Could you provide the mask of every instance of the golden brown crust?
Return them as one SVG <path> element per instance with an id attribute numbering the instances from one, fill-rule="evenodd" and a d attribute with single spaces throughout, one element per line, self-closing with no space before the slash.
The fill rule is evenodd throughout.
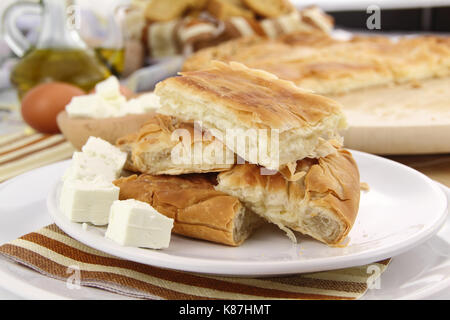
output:
<path id="1" fill-rule="evenodd" d="M 242 2 L 239 0 L 209 0 L 207 8 L 208 12 L 216 18 L 220 20 L 225 20 L 236 16 L 248 18 L 254 18 L 254 13 L 243 6 Z"/>
<path id="2" fill-rule="evenodd" d="M 236 117 L 238 122 L 247 128 L 278 129 L 282 131 L 294 128 L 302 128 L 316 124 L 325 118 L 332 115 L 341 115 L 340 105 L 332 100 L 298 88 L 293 83 L 279 79 L 274 75 L 258 70 L 253 70 L 245 67 L 244 65 L 232 62 L 227 64 L 215 62 L 211 69 L 182 73 L 180 77 L 175 77 L 164 80 L 158 84 L 155 91 L 158 95 L 167 88 L 199 97 L 209 102 L 223 114 L 227 114 L 231 117 Z"/>
<path id="3" fill-rule="evenodd" d="M 319 194 L 323 196 L 313 201 L 313 205 L 318 206 L 325 207 L 333 211 L 346 226 L 345 232 L 340 235 L 333 243 L 340 243 L 349 232 L 355 222 L 359 207 L 360 193 L 360 180 L 358 167 L 350 152 L 340 149 L 337 154 L 318 159 L 318 165 L 312 166 L 305 177 L 306 192 L 312 198 L 313 194 Z"/>
<path id="4" fill-rule="evenodd" d="M 384 37 L 368 37 L 358 36 L 346 41 L 332 39 L 324 33 L 310 32 L 300 32 L 284 36 L 276 40 L 269 40 L 258 37 L 231 41 L 214 48 L 205 49 L 195 54 L 186 60 L 183 70 L 188 71 L 198 70 L 206 67 L 211 64 L 211 60 L 230 61 L 238 61 L 250 67 L 264 70 L 272 73 L 283 79 L 292 81 L 301 87 L 309 89 L 322 94 L 335 94 L 377 85 L 385 85 L 450 75 L 450 37 L 422 36 L 411 38 L 401 38 L 397 41 Z"/>
<path id="5" fill-rule="evenodd" d="M 116 146 L 120 148 L 123 152 L 127 153 L 127 160 L 124 166 L 124 169 L 127 170 L 135 172 L 139 172 L 139 169 L 133 164 L 132 155 L 132 151 L 135 143 L 139 135 L 139 133 L 138 132 L 134 132 L 119 138 L 116 142 Z"/>
<path id="6" fill-rule="evenodd" d="M 270 18 L 278 17 L 284 14 L 291 12 L 294 8 L 288 0 L 242 0 L 245 4 L 260 16 Z"/>
<path id="7" fill-rule="evenodd" d="M 281 199 L 285 198 L 287 203 L 284 204 L 286 212 L 278 212 L 276 216 L 266 215 L 267 212 L 254 211 L 272 222 L 290 229 L 305 233 L 321 241 L 331 244 L 340 243 L 347 235 L 354 223 L 358 212 L 360 195 L 360 186 L 359 173 L 356 162 L 348 151 L 340 149 L 336 154 L 332 154 L 326 157 L 317 159 L 306 159 L 297 161 L 296 172 L 303 172 L 302 178 L 295 181 L 287 181 L 280 172 L 274 175 L 261 175 L 259 167 L 251 164 L 237 165 L 231 170 L 219 174 L 218 179 L 219 183 L 218 190 L 233 193 L 232 190 L 241 189 L 256 196 L 256 198 L 245 198 L 241 199 L 246 205 L 252 207 L 258 202 L 265 203 L 265 210 L 270 206 L 270 201 L 265 194 Z M 343 225 L 339 233 L 334 235 L 331 239 L 324 239 L 321 235 L 310 232 L 304 227 L 302 220 L 295 219 L 287 219 L 292 222 L 282 222 L 278 217 L 282 214 L 291 214 L 298 216 L 306 206 L 311 211 L 318 209 L 325 209 L 332 213 L 335 219 Z"/>
<path id="8" fill-rule="evenodd" d="M 206 0 L 169 0 L 171 1 L 163 0 L 153 0 L 148 3 L 145 9 L 145 17 L 150 21 L 168 21 L 179 18 L 186 12 L 190 9 L 198 10 L 203 8 L 206 4 Z"/>
<path id="9" fill-rule="evenodd" d="M 305 8 L 300 11 L 301 19 L 302 22 L 309 25 L 314 29 L 322 31 L 327 33 L 331 32 L 334 26 L 334 18 L 331 16 L 326 14 L 318 7 L 313 5 Z"/>
<path id="10" fill-rule="evenodd" d="M 283 35 L 276 40 L 271 40 L 275 43 L 279 42 L 285 44 L 289 46 L 302 46 L 318 48 L 332 45 L 338 42 L 327 33 L 323 32 L 311 31 L 302 31 L 300 32 L 295 32 Z M 259 40 L 262 43 L 266 42 L 262 39 Z"/>
<path id="11" fill-rule="evenodd" d="M 327 33 L 314 31 L 299 31 L 280 36 L 278 39 L 270 39 L 260 36 L 254 36 L 244 37 L 223 43 L 218 46 L 201 50 L 186 59 L 183 66 L 183 71 L 195 71 L 209 68 L 213 60 L 217 60 L 225 62 L 233 61 L 237 61 L 249 66 L 255 63 L 261 63 L 265 61 L 275 61 L 276 56 L 282 59 L 285 56 L 292 55 L 295 47 L 299 47 L 318 48 L 335 44 L 337 41 L 330 37 Z M 298 58 L 302 52 L 300 52 L 292 58 Z"/>
<path id="12" fill-rule="evenodd" d="M 239 246 L 249 234 L 251 230 L 236 242 L 236 237 L 235 220 L 240 212 L 245 209 L 237 198 L 225 194 L 214 189 L 215 175 L 156 176 L 144 174 L 139 176 L 135 175 L 117 180 L 113 183 L 120 188 L 119 200 L 134 199 L 148 203 L 161 213 L 175 220 L 172 232 L 194 238 L 201 239 L 233 246 Z M 253 228 L 260 224 L 255 216 Z M 250 212 L 246 212 L 247 215 L 254 214 Z"/>
<path id="13" fill-rule="evenodd" d="M 212 136 L 190 123 L 181 122 L 172 117 L 159 114 L 156 114 L 141 127 L 139 131 L 123 137 L 117 140 L 116 145 L 123 151 L 129 154 L 125 169 L 136 172 L 155 174 L 169 174 L 174 175 L 191 173 L 212 172 L 222 171 L 231 168 L 234 163 L 234 159 L 223 145 Z M 186 152 L 186 156 L 187 164 L 182 164 L 171 161 L 171 152 L 181 145 L 191 152 L 191 159 Z M 223 157 L 219 159 L 212 158 L 215 162 L 208 161 L 205 157 L 208 149 L 215 148 L 216 143 L 223 152 Z M 203 156 L 200 163 L 195 162 L 193 152 L 196 152 L 195 145 L 200 145 L 199 149 Z"/>
<path id="14" fill-rule="evenodd" d="M 247 53 L 248 48 L 252 48 L 264 42 L 265 38 L 260 36 L 252 36 L 248 37 L 243 37 L 233 40 L 225 42 L 217 46 L 200 50 L 186 59 L 182 67 L 183 72 L 194 71 L 211 68 L 211 62 L 215 60 L 226 62 L 233 61 L 235 56 L 237 56 L 240 49 Z M 241 59 L 237 59 L 234 61 L 239 61 L 245 64 L 246 63 L 245 54 L 244 52 Z M 270 51 L 271 46 L 267 45 L 262 47 L 267 47 Z M 267 40 L 267 43 L 272 43 L 272 40 Z M 258 52 L 255 48 L 255 54 Z M 221 50 L 218 50 L 219 46 Z"/>

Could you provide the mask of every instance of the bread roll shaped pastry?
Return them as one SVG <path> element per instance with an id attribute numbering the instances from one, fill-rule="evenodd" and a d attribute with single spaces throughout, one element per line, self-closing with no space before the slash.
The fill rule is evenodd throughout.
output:
<path id="1" fill-rule="evenodd" d="M 116 145 L 123 151 L 128 153 L 128 158 L 125 169 L 137 172 L 153 174 L 158 175 L 162 174 L 175 175 L 191 173 L 214 172 L 223 171 L 231 168 L 235 162 L 235 157 L 233 153 L 222 144 L 222 143 L 193 123 L 183 123 L 172 117 L 163 115 L 156 114 L 137 132 L 123 137 L 117 140 Z"/>
<path id="2" fill-rule="evenodd" d="M 309 158 L 297 161 L 296 173 L 299 177 L 294 181 L 289 181 L 280 173 L 273 175 L 261 175 L 258 166 L 249 164 L 237 165 L 231 170 L 219 174 L 216 189 L 239 198 L 247 207 L 267 220 L 275 224 L 285 231 L 292 240 L 297 241 L 293 231 L 308 235 L 320 241 L 330 245 L 339 244 L 347 236 L 355 221 L 358 211 L 360 196 L 360 182 L 358 168 L 350 152 L 340 149 L 334 154 L 318 159 Z"/>
<path id="3" fill-rule="evenodd" d="M 232 246 L 240 246 L 264 220 L 247 208 L 237 198 L 213 189 L 217 177 L 213 174 L 204 174 L 176 176 L 156 176 L 144 174 L 139 176 L 134 175 L 116 180 L 114 184 L 120 188 L 119 200 L 134 199 L 148 203 L 162 214 L 174 220 L 173 232 L 185 236 Z"/>
<path id="4" fill-rule="evenodd" d="M 289 81 L 281 80 L 274 75 L 260 70 L 251 69 L 239 63 L 231 62 L 227 64 L 215 61 L 211 69 L 183 73 L 178 77 L 166 79 L 157 85 L 155 92 L 160 98 L 161 107 L 157 112 L 175 117 L 183 121 L 197 121 L 213 135 L 239 156 L 247 161 L 267 168 L 276 170 L 290 162 L 307 157 L 315 158 L 325 156 L 336 151 L 328 141 L 335 138 L 340 139 L 338 130 L 346 127 L 346 121 L 339 104 L 332 100 L 301 89 Z"/>

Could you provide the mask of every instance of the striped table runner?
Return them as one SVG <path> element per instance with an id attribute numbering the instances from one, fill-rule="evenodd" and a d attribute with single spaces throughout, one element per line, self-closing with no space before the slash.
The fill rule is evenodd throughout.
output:
<path id="1" fill-rule="evenodd" d="M 21 132 L 0 136 L 0 182 L 35 168 L 49 164 L 58 161 L 70 158 L 75 150 L 70 143 L 66 141 L 61 134 L 52 135 L 37 133 L 28 133 L 22 130 Z"/>
<path id="2" fill-rule="evenodd" d="M 55 225 L 51 225 L 24 236 L 0 247 L 0 254 L 50 277 L 66 281 L 68 289 L 77 285 L 93 287 L 136 298 L 151 299 L 181 299 L 185 300 L 218 299 L 357 299 L 363 296 L 369 285 L 374 284 L 389 263 L 390 259 L 369 265 L 325 272 L 302 274 L 290 276 L 265 278 L 238 278 L 202 275 L 158 268 L 120 259 L 88 247 L 68 236 Z"/>

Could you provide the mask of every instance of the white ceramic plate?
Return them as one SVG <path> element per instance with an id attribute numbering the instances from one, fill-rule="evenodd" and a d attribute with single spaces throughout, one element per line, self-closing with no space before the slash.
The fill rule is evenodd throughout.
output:
<path id="1" fill-rule="evenodd" d="M 304 237 L 300 238 L 298 244 L 294 244 L 278 229 L 271 225 L 260 229 L 240 247 L 234 248 L 173 235 L 169 248 L 164 250 L 153 250 L 121 246 L 104 237 L 105 228 L 93 227 L 83 230 L 81 224 L 69 221 L 58 208 L 61 183 L 57 183 L 49 194 L 47 203 L 49 211 L 58 226 L 72 237 L 89 246 L 122 258 L 159 267 L 200 273 L 236 276 L 263 276 L 322 271 L 366 264 L 397 255 L 422 243 L 434 235 L 444 222 L 447 214 L 447 200 L 445 194 L 432 180 L 412 169 L 398 163 L 375 156 L 359 152 L 353 152 L 361 173 L 361 180 L 369 184 L 370 192 L 362 194 L 359 214 L 354 226 L 348 237 L 348 244 L 344 247 L 329 247 L 312 239 Z"/>
<path id="2" fill-rule="evenodd" d="M 450 299 L 450 264 L 450 216 L 445 224 L 436 235 L 426 242 L 394 258 L 386 272 L 382 275 L 379 289 L 370 289 L 363 299 L 422 299 L 426 298 L 443 299 Z M 57 163 L 31 171 L 0 184 L 0 244 L 7 242 L 27 233 L 31 232 L 51 223 L 52 221 L 46 207 L 46 197 L 69 163 L 66 161 Z M 126 299 L 127 297 L 92 288 L 84 287 L 77 290 L 66 286 L 65 282 L 47 277 L 25 267 L 4 259 L 0 259 L 0 299 L 15 299 L 19 298 L 36 299 Z M 450 189 L 442 187 L 447 193 L 450 201 Z"/>

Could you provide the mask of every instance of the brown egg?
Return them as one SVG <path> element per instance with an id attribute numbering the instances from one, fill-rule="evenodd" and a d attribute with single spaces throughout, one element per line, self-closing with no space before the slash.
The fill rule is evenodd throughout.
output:
<path id="1" fill-rule="evenodd" d="M 70 84 L 59 82 L 51 82 L 38 85 L 27 92 L 22 101 L 22 117 L 27 124 L 36 130 L 43 133 L 56 133 L 60 132 L 56 120 L 58 113 L 64 110 L 66 105 L 71 101 L 72 97 L 86 94 L 83 90 Z"/>

